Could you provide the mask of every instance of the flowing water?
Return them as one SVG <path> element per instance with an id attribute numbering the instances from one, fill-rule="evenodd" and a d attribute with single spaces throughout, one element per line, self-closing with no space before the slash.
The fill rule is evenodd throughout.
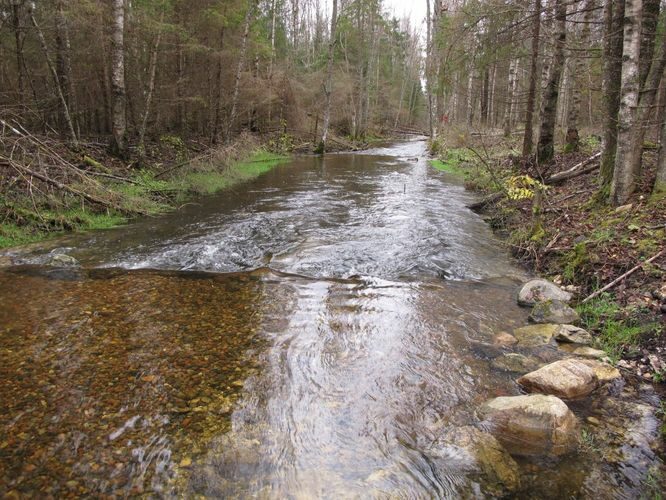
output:
<path id="1" fill-rule="evenodd" d="M 454 179 L 427 166 L 423 141 L 411 141 L 364 153 L 297 158 L 254 181 L 160 218 L 147 218 L 125 227 L 63 239 L 52 252 L 65 252 L 82 261 L 84 268 L 60 269 L 41 266 L 48 256 L 43 250 L 14 257 L 25 265 L 0 269 L 0 494 L 11 498 L 101 496 L 312 498 L 389 498 L 480 497 L 488 493 L 482 476 L 461 449 L 437 439 L 447 429 L 478 424 L 477 407 L 492 396 L 520 394 L 514 374 L 494 368 L 491 361 L 504 352 L 492 342 L 495 334 L 525 325 L 528 313 L 514 304 L 516 288 L 527 276 L 514 265 L 479 217 L 464 207 L 473 197 Z M 582 419 L 591 415 L 610 424 L 603 432 L 590 428 L 581 451 L 563 459 L 518 459 L 522 487 L 512 494 L 527 498 L 599 497 L 632 498 L 647 491 L 658 461 L 651 447 L 658 433 L 653 408 L 659 400 L 649 386 L 614 387 L 611 409 L 605 396 L 572 407 Z M 528 352 L 544 363 L 565 355 L 556 348 Z M 634 427 L 627 429 L 623 414 L 634 414 Z"/>

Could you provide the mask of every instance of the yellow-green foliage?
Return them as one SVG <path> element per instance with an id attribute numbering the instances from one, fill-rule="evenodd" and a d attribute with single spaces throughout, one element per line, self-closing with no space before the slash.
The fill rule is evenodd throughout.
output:
<path id="1" fill-rule="evenodd" d="M 548 187 L 537 180 L 527 175 L 521 175 L 517 176 L 512 176 L 505 180 L 504 185 L 509 199 L 516 200 L 524 200 L 533 198 L 536 190 L 540 190 L 545 191 Z"/>

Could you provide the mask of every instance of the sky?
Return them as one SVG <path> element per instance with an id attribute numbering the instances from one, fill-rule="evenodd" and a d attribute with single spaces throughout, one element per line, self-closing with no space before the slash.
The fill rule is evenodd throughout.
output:
<path id="1" fill-rule="evenodd" d="M 410 18 L 412 27 L 419 27 L 426 17 L 426 0 L 384 0 L 385 9 L 395 12 L 396 17 L 400 19 L 406 16 Z"/>

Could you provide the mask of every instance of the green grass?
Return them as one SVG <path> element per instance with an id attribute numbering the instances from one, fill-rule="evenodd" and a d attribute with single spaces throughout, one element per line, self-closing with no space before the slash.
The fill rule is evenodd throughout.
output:
<path id="1" fill-rule="evenodd" d="M 279 156 L 264 150 L 258 150 L 242 161 L 221 169 L 218 165 L 203 165 L 199 171 L 187 172 L 178 177 L 168 180 L 156 179 L 154 173 L 148 170 L 141 170 L 133 174 L 132 179 L 135 183 L 110 183 L 106 186 L 118 194 L 125 213 L 143 213 L 154 215 L 172 210 L 194 196 L 212 194 L 257 177 L 289 159 L 285 156 Z M 33 207 L 26 207 L 0 199 L 11 212 L 18 215 L 16 224 L 9 222 L 0 224 L 0 249 L 40 241 L 62 232 L 110 228 L 126 223 L 128 219 L 119 211 L 109 211 L 105 213 L 96 213 L 79 208 L 51 209 L 41 209 L 37 213 Z"/>
<path id="2" fill-rule="evenodd" d="M 465 162 L 469 161 L 469 153 L 463 149 L 448 149 L 443 153 L 442 153 L 438 159 L 429 160 L 429 164 L 436 169 L 445 172 L 460 176 L 464 176 L 467 172 L 463 165 Z"/>
<path id="3" fill-rule="evenodd" d="M 636 320 L 636 314 L 628 314 L 608 293 L 604 293 L 592 301 L 578 306 L 577 310 L 581 318 L 581 324 L 584 328 L 596 332 L 599 346 L 614 360 L 619 359 L 623 353 L 631 352 L 637 349 L 641 338 L 644 334 L 660 327 L 656 324 L 639 324 Z"/>

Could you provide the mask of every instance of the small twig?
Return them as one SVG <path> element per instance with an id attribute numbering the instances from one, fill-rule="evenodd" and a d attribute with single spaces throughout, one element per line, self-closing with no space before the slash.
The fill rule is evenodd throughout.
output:
<path id="1" fill-rule="evenodd" d="M 598 296 L 602 293 L 610 289 L 629 276 L 635 272 L 640 269 L 646 264 L 650 263 L 655 260 L 662 255 L 663 251 L 664 250 L 660 250 L 657 254 L 643 262 L 637 265 L 608 284 L 602 288 L 593 293 L 587 297 L 582 301 L 583 304 Z"/>

